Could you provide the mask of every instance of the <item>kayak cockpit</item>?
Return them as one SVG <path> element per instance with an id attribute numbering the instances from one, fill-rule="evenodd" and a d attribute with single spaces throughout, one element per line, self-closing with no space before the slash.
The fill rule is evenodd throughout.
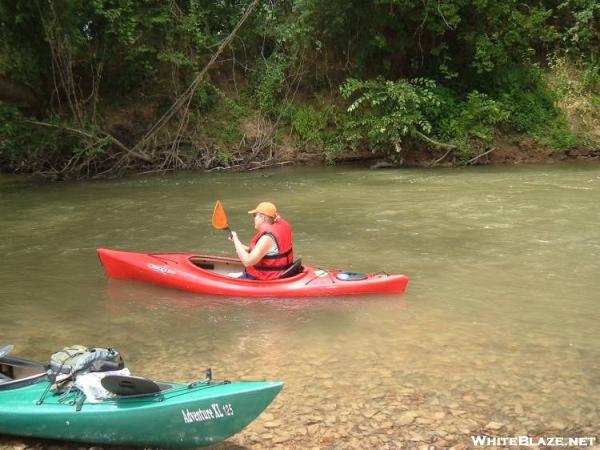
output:
<path id="1" fill-rule="evenodd" d="M 239 260 L 225 257 L 201 256 L 193 256 L 188 259 L 193 265 L 201 269 L 224 276 L 231 277 L 231 274 L 240 273 L 244 271 L 244 266 Z M 292 277 L 303 273 L 305 269 L 302 265 L 301 259 L 297 259 L 279 279 L 291 278 Z"/>
<path id="2" fill-rule="evenodd" d="M 193 256 L 188 259 L 193 265 L 201 269 L 222 275 L 227 276 L 231 273 L 244 271 L 244 266 L 240 261 L 232 258 L 223 258 L 208 256 Z"/>
<path id="3" fill-rule="evenodd" d="M 38 363 L 14 357 L 2 357 L 0 360 L 0 390 L 6 390 L 18 388 L 33 384 L 45 378 L 47 374 L 46 367 Z"/>

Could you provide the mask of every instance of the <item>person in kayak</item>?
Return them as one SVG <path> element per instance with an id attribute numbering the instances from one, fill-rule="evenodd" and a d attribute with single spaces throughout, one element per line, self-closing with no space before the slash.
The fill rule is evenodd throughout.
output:
<path id="1" fill-rule="evenodd" d="M 239 239 L 236 232 L 231 231 L 231 239 L 234 244 L 237 255 L 245 268 L 244 272 L 235 274 L 238 278 L 256 280 L 270 280 L 279 278 L 294 262 L 292 243 L 292 229 L 289 223 L 279 216 L 275 204 L 268 202 L 260 202 L 254 210 L 247 212 L 254 216 L 254 227 L 257 231 L 247 247 Z"/>

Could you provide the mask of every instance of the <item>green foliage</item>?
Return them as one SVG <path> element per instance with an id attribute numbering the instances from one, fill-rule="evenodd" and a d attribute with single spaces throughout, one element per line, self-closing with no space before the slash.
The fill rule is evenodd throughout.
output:
<path id="1" fill-rule="evenodd" d="M 241 120 L 245 117 L 249 116 L 249 108 L 239 99 L 225 96 L 221 104 L 216 112 L 221 119 L 221 125 L 217 136 L 219 140 L 227 144 L 235 144 L 239 143 L 242 137 Z"/>
<path id="2" fill-rule="evenodd" d="M 314 144 L 323 142 L 323 132 L 327 124 L 327 118 L 325 114 L 317 111 L 310 105 L 305 105 L 296 109 L 291 121 L 292 128 L 303 142 Z"/>
<path id="3" fill-rule="evenodd" d="M 566 150 L 576 145 L 576 139 L 568 128 L 564 116 L 556 106 L 557 93 L 550 90 L 544 80 L 540 71 L 533 67 L 528 68 L 514 67 L 508 69 L 505 73 L 506 84 L 497 91 L 498 100 L 509 113 L 507 123 L 517 132 L 530 135 L 540 142 L 560 150 Z"/>
<path id="4" fill-rule="evenodd" d="M 600 62 L 589 62 L 586 66 L 582 71 L 581 83 L 581 87 L 583 92 L 596 93 L 600 92 Z"/>
<path id="5" fill-rule="evenodd" d="M 355 117 L 349 125 L 358 132 L 358 136 L 366 139 L 375 146 L 382 146 L 399 151 L 402 140 L 406 137 L 417 137 L 420 133 L 429 134 L 432 130 L 431 124 L 427 118 L 428 111 L 439 106 L 439 98 L 434 94 L 435 83 L 427 79 L 421 79 L 391 81 L 378 78 L 374 80 L 365 81 L 354 79 L 349 79 L 339 88 L 344 99 L 359 95 L 348 107 L 348 112 Z"/>
<path id="6" fill-rule="evenodd" d="M 560 148 L 569 148 L 578 143 L 570 129 L 576 133 L 581 143 L 592 148 L 598 148 L 600 144 L 600 130 L 596 124 L 600 124 L 600 105 L 597 100 L 600 90 L 600 79 L 599 66 L 593 62 L 588 63 L 580 61 L 575 61 L 563 56 L 552 59 L 549 72 L 544 77 L 556 97 L 562 113 L 558 120 L 567 123 L 559 126 L 553 126 L 547 136 L 554 136 L 553 140 L 560 143 Z M 543 139 L 548 138 L 544 134 Z"/>
<path id="7" fill-rule="evenodd" d="M 258 108 L 263 112 L 273 117 L 277 116 L 280 112 L 280 98 L 285 89 L 286 71 L 289 66 L 290 62 L 283 54 L 278 53 L 274 53 L 268 58 L 261 61 L 258 65 L 254 75 L 254 94 Z"/>
<path id="8" fill-rule="evenodd" d="M 491 99 L 488 95 L 474 91 L 469 93 L 465 101 L 458 101 L 446 90 L 440 109 L 435 113 L 435 121 L 437 129 L 436 137 L 443 141 L 456 145 L 461 155 L 465 158 L 469 158 L 475 153 L 488 147 L 495 141 L 495 131 L 498 126 L 506 122 L 510 113 L 498 102 Z"/>
<path id="9" fill-rule="evenodd" d="M 230 96 L 213 87 L 215 93 L 210 113 L 206 115 L 199 114 L 197 120 L 201 125 L 200 131 L 202 135 L 209 138 L 215 147 L 220 149 L 224 153 L 218 157 L 222 161 L 226 151 L 224 148 L 239 144 L 243 135 L 241 122 L 243 118 L 250 116 L 252 112 L 248 105 L 248 100 L 243 97 Z"/>
<path id="10" fill-rule="evenodd" d="M 193 100 L 193 104 L 197 112 L 206 113 L 211 111 L 216 105 L 219 99 L 223 94 L 215 85 L 209 82 L 203 82 L 197 89 L 194 94 Z"/>
<path id="11" fill-rule="evenodd" d="M 600 91 L 600 64 L 593 62 L 586 63 L 573 61 L 568 58 L 564 57 L 554 57 L 549 62 L 550 71 L 546 75 L 551 88 L 558 99 L 569 97 L 581 97 L 595 93 Z"/>
<path id="12" fill-rule="evenodd" d="M 557 6 L 557 11 L 564 16 L 565 30 L 560 38 L 567 44 L 566 49 L 571 52 L 593 58 L 598 56 L 598 51 L 600 44 L 600 4 L 595 0 L 567 0 Z"/>
<path id="13" fill-rule="evenodd" d="M 480 140 L 489 144 L 493 141 L 493 136 L 494 130 L 497 125 L 506 121 L 509 117 L 508 111 L 504 109 L 501 104 L 491 99 L 488 95 L 474 91 L 468 94 L 466 102 L 463 105 L 459 118 L 464 130 L 468 133 L 469 136 Z"/>
<path id="14" fill-rule="evenodd" d="M 542 144 L 550 147 L 556 151 L 564 151 L 575 148 L 579 144 L 579 139 L 570 129 L 563 114 L 562 114 L 556 118 L 551 125 L 538 129 L 536 133 L 532 134 L 533 137 Z"/>
<path id="15" fill-rule="evenodd" d="M 492 144 L 496 128 L 525 134 L 561 150 L 575 145 L 571 120 L 557 109 L 557 100 L 585 98 L 586 120 L 597 121 L 597 99 L 600 82 L 600 5 L 597 0 L 523 1 L 457 0 L 426 2 L 419 0 L 285 0 L 281 2 L 261 2 L 210 71 L 191 103 L 192 123 L 213 123 L 213 139 L 232 144 L 240 138 L 242 118 L 254 114 L 254 108 L 280 125 L 288 125 L 300 143 L 319 147 L 326 153 L 361 142 L 391 150 L 405 140 L 422 138 L 421 133 L 445 142 L 457 143 L 467 153 Z M 35 111 L 44 122 L 77 123 L 93 130 L 92 124 L 80 124 L 92 117 L 98 124 L 115 122 L 104 115 L 120 104 L 148 104 L 143 116 L 150 122 L 158 118 L 188 86 L 238 21 L 250 0 L 207 1 L 113 0 L 0 0 L 0 76 L 30 88 L 39 96 Z M 20 137 L 5 127 L 22 123 L 9 118 L 3 125 L 4 139 L 2 162 L 22 160 L 35 167 L 34 155 L 48 159 L 100 152 L 106 144 L 91 148 L 72 135 L 66 139 L 62 130 L 29 129 Z M 569 71 L 549 89 L 541 75 L 549 62 L 551 71 L 557 54 L 577 63 L 577 72 Z M 77 93 L 80 107 L 89 109 L 78 116 L 67 100 L 67 89 Z M 332 106 L 339 92 L 351 105 L 347 112 Z M 6 136 L 19 140 L 19 150 L 6 151 Z M 59 58 L 72 73 L 64 74 L 54 64 Z M 315 94 L 322 94 L 328 101 L 304 100 Z M 132 123 L 120 128 L 140 131 Z M 60 79 L 70 79 L 68 88 Z M 127 141 L 135 136 L 117 136 Z"/>
<path id="16" fill-rule="evenodd" d="M 317 108 L 311 105 L 288 105 L 285 117 L 289 122 L 293 132 L 297 139 L 297 146 L 309 146 L 322 152 L 325 160 L 329 164 L 333 164 L 337 155 L 346 148 L 360 141 L 359 133 L 352 127 L 350 114 L 321 98 L 318 102 Z"/>
<path id="17" fill-rule="evenodd" d="M 517 131 L 523 133 L 531 132 L 537 129 L 540 125 L 549 121 L 556 115 L 554 104 L 555 99 L 552 92 L 548 90 L 542 81 L 540 72 L 534 69 L 530 70 L 524 70 L 519 67 L 508 68 L 504 73 L 504 85 L 497 88 L 495 92 L 499 99 L 510 113 L 509 124 Z"/>
<path id="18" fill-rule="evenodd" d="M 15 172 L 33 172 L 47 170 L 52 167 L 55 162 L 61 162 L 74 154 L 86 152 L 85 147 L 79 138 L 68 133 L 60 132 L 50 128 L 38 127 L 26 122 L 25 118 L 16 108 L 0 102 L 0 166 Z"/>

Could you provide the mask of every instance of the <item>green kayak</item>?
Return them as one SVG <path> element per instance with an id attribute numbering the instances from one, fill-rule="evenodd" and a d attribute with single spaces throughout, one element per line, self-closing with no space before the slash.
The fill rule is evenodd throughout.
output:
<path id="1" fill-rule="evenodd" d="M 137 377 L 106 377 L 113 385 L 114 397 L 94 403 L 89 402 L 81 391 L 75 389 L 63 394 L 48 392 L 50 382 L 46 373 L 47 366 L 19 358 L 3 356 L 0 348 L 0 434 L 101 444 L 179 448 L 207 446 L 220 442 L 240 431 L 258 416 L 272 401 L 282 388 L 283 383 L 266 381 L 246 382 L 217 382 L 208 377 L 201 381 L 189 384 L 157 382 Z M 103 380 L 102 385 L 112 384 Z"/>

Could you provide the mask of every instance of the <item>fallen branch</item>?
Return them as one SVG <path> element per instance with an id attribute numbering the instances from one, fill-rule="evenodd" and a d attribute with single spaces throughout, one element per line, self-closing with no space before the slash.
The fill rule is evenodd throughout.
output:
<path id="1" fill-rule="evenodd" d="M 157 173 L 162 174 L 170 171 L 174 171 L 177 169 L 164 168 L 166 169 L 157 169 L 140 172 L 135 173 L 134 175 L 137 176 L 142 176 L 150 174 L 155 174 Z"/>
<path id="2" fill-rule="evenodd" d="M 447 149 L 452 150 L 457 148 L 456 145 L 449 144 L 436 141 L 415 129 L 415 133 L 424 140 L 429 143 L 437 147 L 443 148 Z"/>
<path id="3" fill-rule="evenodd" d="M 149 156 L 129 148 L 112 135 L 104 131 L 100 130 L 100 133 L 110 140 L 114 144 L 122 150 L 126 152 L 127 155 L 149 162 L 153 161 L 151 157 Z M 83 130 L 65 126 L 32 120 L 25 120 L 24 122 L 39 126 L 62 129 L 86 137 L 90 139 L 97 140 L 99 137 Z"/>
<path id="4" fill-rule="evenodd" d="M 147 132 L 137 144 L 133 148 L 138 149 L 144 146 L 146 142 L 154 136 L 184 105 L 188 109 L 194 93 L 203 80 L 205 75 L 209 69 L 216 61 L 223 51 L 235 36 L 238 30 L 247 19 L 260 1 L 258 0 L 253 0 L 243 15 L 229 35 L 222 41 L 218 48 L 209 61 L 195 78 L 190 85 L 184 92 L 152 127 Z M 180 125 L 178 136 L 181 132 L 183 125 Z M 177 138 L 173 141 L 177 142 Z"/>
<path id="5" fill-rule="evenodd" d="M 451 148 L 449 149 L 448 149 L 444 155 L 436 160 L 432 163 L 431 162 L 430 167 L 432 167 L 436 165 L 446 158 L 448 155 L 453 149 Z"/>
<path id="6" fill-rule="evenodd" d="M 206 173 L 207 172 L 230 170 L 243 167 L 243 165 L 241 164 L 235 164 L 237 165 L 225 166 L 218 166 L 208 169 L 206 169 Z"/>
<path id="7" fill-rule="evenodd" d="M 251 171 L 263 169 L 270 167 L 273 167 L 286 165 L 293 164 L 293 162 L 291 161 L 281 161 L 283 162 L 269 163 L 265 164 L 261 164 L 255 167 L 249 168 L 248 167 L 247 171 Z"/>
<path id="8" fill-rule="evenodd" d="M 482 157 L 490 153 L 495 150 L 496 150 L 496 147 L 492 147 L 492 148 L 485 152 L 480 154 L 466 162 L 465 165 L 469 165 L 471 164 Z"/>

